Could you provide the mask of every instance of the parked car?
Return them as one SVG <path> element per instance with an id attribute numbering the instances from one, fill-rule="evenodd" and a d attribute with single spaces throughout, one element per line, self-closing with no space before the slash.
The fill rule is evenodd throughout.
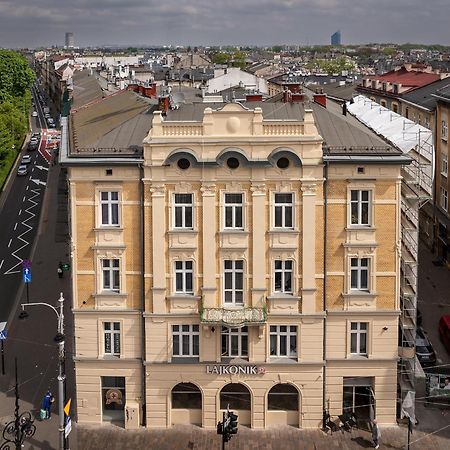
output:
<path id="1" fill-rule="evenodd" d="M 450 353 L 450 315 L 444 315 L 440 318 L 439 325 L 439 332 L 440 338 L 443 344 L 447 351 L 448 352 Z"/>
<path id="2" fill-rule="evenodd" d="M 33 132 L 31 137 L 32 139 L 35 138 L 40 139 L 41 135 L 41 133 L 39 132 Z"/>
<path id="3" fill-rule="evenodd" d="M 37 111 L 33 111 L 32 114 L 33 117 L 37 117 L 38 115 Z"/>
<path id="4" fill-rule="evenodd" d="M 21 165 L 25 165 L 31 163 L 31 157 L 28 155 L 23 155 L 21 161 Z"/>
<path id="5" fill-rule="evenodd" d="M 34 151 L 38 149 L 39 145 L 39 143 L 37 142 L 30 142 L 29 144 L 28 142 L 27 150 L 30 151 Z"/>
<path id="6" fill-rule="evenodd" d="M 424 366 L 429 365 L 434 365 L 436 362 L 436 355 L 431 343 L 428 339 L 425 331 L 421 328 L 417 328 L 415 346 L 416 344 L 416 354 L 418 358 L 420 363 Z"/>
<path id="7" fill-rule="evenodd" d="M 17 174 L 19 176 L 23 176 L 27 175 L 28 171 L 28 169 L 26 165 L 21 165 L 18 167 Z"/>

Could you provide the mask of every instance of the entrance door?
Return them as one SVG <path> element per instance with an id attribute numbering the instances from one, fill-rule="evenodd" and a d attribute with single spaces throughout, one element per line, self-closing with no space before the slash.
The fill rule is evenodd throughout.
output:
<path id="1" fill-rule="evenodd" d="M 343 412 L 349 412 L 354 413 L 357 419 L 358 425 L 361 428 L 368 429 L 371 421 L 375 416 L 375 407 L 374 396 L 372 388 L 372 383 L 368 384 L 367 378 L 362 378 L 358 382 L 358 377 L 353 378 L 344 378 L 343 395 Z"/>
<path id="2" fill-rule="evenodd" d="M 110 422 L 120 426 L 124 426 L 125 389 L 125 377 L 101 377 L 102 387 L 102 420 L 105 422 Z"/>

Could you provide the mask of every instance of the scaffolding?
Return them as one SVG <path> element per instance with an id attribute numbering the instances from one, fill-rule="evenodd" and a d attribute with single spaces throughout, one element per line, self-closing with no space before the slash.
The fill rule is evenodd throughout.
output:
<path id="1" fill-rule="evenodd" d="M 399 323 L 399 352 L 398 373 L 399 401 L 403 403 L 407 397 L 414 398 L 417 379 L 424 379 L 424 373 L 416 355 L 415 347 L 417 324 L 418 272 L 419 222 L 419 212 L 421 207 L 432 198 L 434 163 L 434 152 L 433 135 L 431 131 L 383 107 L 363 96 L 357 96 L 348 107 L 348 111 L 358 119 L 396 147 L 408 155 L 412 160 L 410 165 L 403 166 L 402 171 L 401 200 L 401 217 L 400 294 L 399 304 L 401 313 Z M 407 413 L 410 417 L 415 417 L 414 408 Z M 403 417 L 404 413 L 402 408 L 400 416 Z"/>

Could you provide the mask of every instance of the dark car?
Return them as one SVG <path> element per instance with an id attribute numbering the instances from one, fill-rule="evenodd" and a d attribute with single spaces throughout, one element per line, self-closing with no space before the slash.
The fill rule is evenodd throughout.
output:
<path id="1" fill-rule="evenodd" d="M 416 332 L 416 354 L 418 359 L 422 366 L 434 365 L 436 362 L 436 355 L 431 343 L 426 335 L 426 332 L 422 328 L 418 328 Z"/>
<path id="2" fill-rule="evenodd" d="M 27 147 L 27 150 L 30 151 L 34 151 L 38 149 L 39 145 L 37 142 L 30 142 Z"/>

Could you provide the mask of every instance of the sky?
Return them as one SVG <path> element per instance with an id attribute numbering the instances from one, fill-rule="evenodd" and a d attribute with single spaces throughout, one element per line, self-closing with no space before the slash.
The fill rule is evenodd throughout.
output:
<path id="1" fill-rule="evenodd" d="M 331 34 L 337 30 L 341 31 L 343 44 L 360 44 L 372 42 L 421 43 L 450 45 L 450 0 L 188 0 L 0 0 L 0 47 L 13 48 L 64 45 L 65 32 L 74 32 L 75 46 L 126 45 L 252 45 L 261 46 L 283 44 L 302 45 L 329 44 Z"/>

